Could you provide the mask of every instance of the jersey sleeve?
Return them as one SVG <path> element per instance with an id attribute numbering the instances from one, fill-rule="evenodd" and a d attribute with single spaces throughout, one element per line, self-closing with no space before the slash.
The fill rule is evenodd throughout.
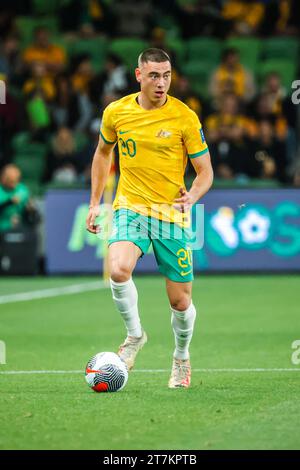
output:
<path id="1" fill-rule="evenodd" d="M 110 144 L 114 144 L 117 140 L 117 134 L 114 127 L 113 113 L 110 105 L 105 108 L 103 115 L 101 123 L 100 134 L 105 143 Z"/>
<path id="2" fill-rule="evenodd" d="M 204 135 L 203 131 L 202 126 L 196 114 L 192 110 L 185 119 L 185 123 L 183 129 L 183 141 L 189 158 L 195 158 L 205 154 L 209 151 Z"/>

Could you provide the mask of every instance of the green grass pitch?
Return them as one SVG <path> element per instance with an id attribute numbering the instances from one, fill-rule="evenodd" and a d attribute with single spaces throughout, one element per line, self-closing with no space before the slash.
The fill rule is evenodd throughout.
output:
<path id="1" fill-rule="evenodd" d="M 115 351 L 124 338 L 125 330 L 112 302 L 109 289 L 0 305 L 0 339 L 6 343 L 6 364 L 0 366 L 0 449 L 266 449 L 300 449 L 299 423 L 300 413 L 299 389 L 300 385 L 300 366 L 292 363 L 292 342 L 300 338 L 299 306 L 300 302 L 299 276 L 198 276 L 194 284 L 193 298 L 198 314 L 191 350 L 192 367 L 203 371 L 193 370 L 191 389 L 168 390 L 167 385 L 173 349 L 173 336 L 163 277 L 137 277 L 140 311 L 144 327 L 150 340 L 138 357 L 135 369 L 129 376 L 128 384 L 120 393 L 98 394 L 89 389 L 84 379 L 83 369 L 91 356 L 100 351 Z M 0 296 L 27 291 L 95 281 L 95 277 L 75 278 L 0 279 Z M 70 371 L 64 374 L 8 374 L 9 371 L 37 371 Z M 82 369 L 82 374 L 71 372 Z"/>

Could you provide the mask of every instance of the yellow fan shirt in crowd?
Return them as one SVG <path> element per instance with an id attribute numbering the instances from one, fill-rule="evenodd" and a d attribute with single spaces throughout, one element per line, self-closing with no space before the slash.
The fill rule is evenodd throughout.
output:
<path id="1" fill-rule="evenodd" d="M 24 52 L 23 59 L 25 63 L 30 64 L 36 62 L 40 62 L 51 65 L 62 65 L 66 64 L 66 55 L 63 49 L 59 46 L 51 44 L 45 48 L 41 48 L 35 45 L 29 46 Z"/>
<path id="2" fill-rule="evenodd" d="M 165 104 L 159 108 L 151 110 L 145 110 L 137 102 L 138 92 L 124 97 L 108 105 L 104 112 L 100 133 L 104 141 L 111 144 L 118 142 L 120 161 L 120 177 L 117 191 L 113 206 L 114 210 L 125 208 L 163 220 L 185 225 L 189 223 L 189 216 L 173 209 L 174 199 L 180 197 L 179 189 L 184 186 L 184 175 L 188 158 L 200 157 L 209 151 L 203 134 L 202 127 L 196 114 L 181 101 L 168 95 Z"/>

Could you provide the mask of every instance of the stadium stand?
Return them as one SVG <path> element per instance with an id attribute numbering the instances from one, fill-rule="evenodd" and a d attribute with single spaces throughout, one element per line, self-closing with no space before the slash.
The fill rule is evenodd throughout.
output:
<path id="1" fill-rule="evenodd" d="M 247 9 L 247 2 L 236 0 L 209 2 L 171 0 L 164 5 L 155 0 L 142 2 L 140 12 L 136 12 L 132 21 L 140 27 L 145 26 L 144 34 L 136 35 L 132 28 L 129 13 L 119 24 L 124 5 L 107 0 L 82 1 L 66 0 L 28 0 L 24 5 L 20 2 L 11 8 L 2 26 L 0 54 L 0 77 L 7 85 L 9 102 L 7 108 L 0 107 L 0 168 L 12 161 L 21 168 L 24 180 L 35 194 L 42 194 L 51 181 L 45 179 L 48 162 L 46 158 L 56 133 L 65 126 L 72 130 L 75 139 L 89 140 L 89 129 L 94 119 L 99 118 L 104 107 L 111 101 L 126 93 L 136 91 L 133 72 L 138 54 L 149 46 L 166 48 L 175 63 L 172 91 L 193 108 L 202 120 L 209 144 L 216 145 L 210 141 L 210 130 L 205 128 L 210 116 L 217 116 L 221 111 L 222 93 L 234 93 L 238 95 L 238 106 L 243 116 L 253 123 L 254 133 L 247 137 L 247 153 L 262 143 L 260 121 L 269 121 L 272 139 L 279 139 L 282 144 L 283 160 L 287 165 L 267 179 L 260 175 L 261 183 L 293 185 L 298 171 L 298 158 L 297 133 L 299 128 L 296 106 L 291 100 L 292 84 L 299 74 L 299 26 L 295 20 L 298 14 L 297 2 L 290 2 L 290 9 L 283 14 L 284 9 L 271 9 L 263 2 L 255 2 Z M 222 65 L 224 51 L 236 51 L 238 60 L 226 72 Z M 277 91 L 272 92 L 265 89 L 266 80 L 275 72 L 281 83 Z M 223 80 L 221 95 L 212 94 L 216 77 Z M 76 170 L 76 185 L 85 184 L 81 172 L 86 170 L 79 165 Z M 41 29 L 47 36 L 44 45 L 39 46 L 36 37 Z M 61 54 L 60 67 L 54 67 L 48 59 L 53 58 Z M 239 174 L 233 173 L 230 177 L 230 185 L 240 184 Z M 246 87 L 243 69 L 253 83 L 250 88 Z M 246 174 L 248 184 L 254 179 L 253 172 Z M 215 185 L 224 183 L 217 178 Z M 41 47 L 37 55 L 35 47 Z M 124 34 L 119 37 L 120 27 Z M 233 132 L 237 125 L 234 119 Z"/>

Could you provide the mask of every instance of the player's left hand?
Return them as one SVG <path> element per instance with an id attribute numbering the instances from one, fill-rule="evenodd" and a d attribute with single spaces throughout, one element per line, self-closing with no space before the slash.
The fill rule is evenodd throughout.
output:
<path id="1" fill-rule="evenodd" d="M 172 206 L 176 209 L 183 213 L 188 212 L 191 208 L 195 202 L 192 196 L 185 188 L 181 187 L 179 191 L 181 197 L 177 198 L 173 201 L 176 203 Z"/>

